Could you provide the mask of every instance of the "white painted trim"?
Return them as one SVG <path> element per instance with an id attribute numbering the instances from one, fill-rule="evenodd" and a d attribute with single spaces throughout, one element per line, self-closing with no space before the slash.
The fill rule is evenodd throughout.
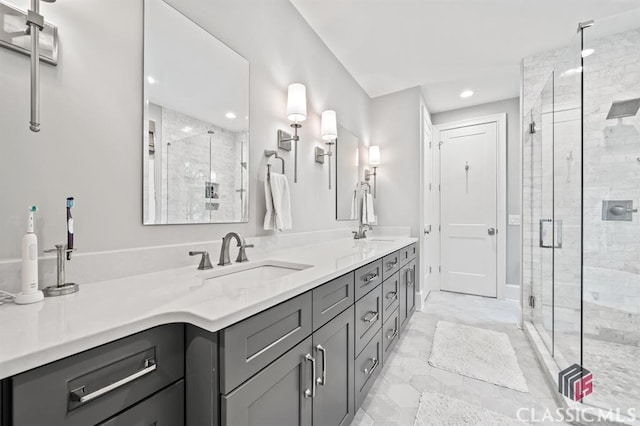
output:
<path id="1" fill-rule="evenodd" d="M 458 128 L 492 123 L 496 123 L 498 140 L 497 155 L 497 175 L 498 179 L 497 188 L 497 262 L 497 299 L 504 299 L 506 291 L 506 253 L 507 211 L 507 113 L 500 113 L 471 119 L 439 124 L 433 127 L 433 142 L 432 147 L 435 148 L 440 139 L 440 135 L 442 131 Z M 437 195 L 432 197 L 432 204 L 438 208 L 438 225 L 441 225 L 440 210 L 440 190 Z M 437 239 L 438 243 L 434 248 L 441 256 L 440 232 Z M 441 274 L 437 274 L 437 289 L 441 289 Z M 437 172 L 437 180 L 440 185 L 440 168 L 438 163 Z M 435 162 L 435 153 L 432 157 L 434 165 L 433 170 L 436 171 Z M 438 162 L 440 157 L 438 154 Z"/>
<path id="2" fill-rule="evenodd" d="M 521 297 L 520 285 L 516 284 L 511 284 L 507 283 L 505 289 L 505 294 L 504 299 L 514 301 L 520 303 Z"/>
<path id="3" fill-rule="evenodd" d="M 525 284 L 524 277 L 524 246 L 525 242 L 524 235 L 524 225 L 525 221 L 524 214 L 524 158 L 525 154 L 524 149 L 524 94 L 524 59 L 522 59 L 520 63 L 520 97 L 519 120 L 519 127 L 518 131 L 519 135 L 520 163 L 520 250 L 520 304 L 519 327 L 522 328 L 524 323 L 525 316 L 524 311 L 524 288 Z"/>
<path id="4" fill-rule="evenodd" d="M 420 113 L 420 185 L 419 210 L 420 224 L 418 237 L 419 241 L 419 257 L 418 262 L 419 264 L 418 271 L 421 277 L 419 288 L 417 290 L 417 304 L 416 309 L 422 311 L 426 303 L 426 298 L 430 290 L 429 288 L 425 288 L 426 279 L 429 265 L 423 262 L 424 258 L 425 248 L 428 243 L 424 233 L 424 228 L 426 213 L 424 207 L 424 202 L 427 192 L 425 185 L 425 178 L 427 173 L 431 173 L 431 169 L 425 162 L 425 153 L 430 149 L 427 145 L 427 142 L 424 137 L 425 133 L 425 120 L 428 126 L 428 133 L 433 140 L 433 134 L 432 125 L 429 112 L 424 102 L 421 102 Z"/>

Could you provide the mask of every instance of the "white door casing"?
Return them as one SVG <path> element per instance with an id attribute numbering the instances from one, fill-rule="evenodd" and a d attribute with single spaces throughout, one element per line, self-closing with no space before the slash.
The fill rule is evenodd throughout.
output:
<path id="1" fill-rule="evenodd" d="M 421 264 L 420 272 L 422 277 L 418 299 L 419 304 L 416 309 L 422 309 L 425 300 L 432 287 L 431 280 L 433 273 L 433 259 L 431 255 L 432 252 L 433 228 L 431 216 L 431 194 L 433 193 L 432 156 L 432 126 L 427 109 L 423 106 L 421 109 L 422 131 L 421 138 L 422 150 L 422 198 L 421 214 L 423 227 L 421 235 L 419 235 Z"/>
<path id="2" fill-rule="evenodd" d="M 506 257 L 506 113 L 493 116 L 435 126 L 434 162 L 439 182 L 439 190 L 432 199 L 436 201 L 439 219 L 439 235 L 437 247 L 441 273 L 434 277 L 434 286 L 443 290 L 492 297 L 504 298 L 505 289 Z"/>

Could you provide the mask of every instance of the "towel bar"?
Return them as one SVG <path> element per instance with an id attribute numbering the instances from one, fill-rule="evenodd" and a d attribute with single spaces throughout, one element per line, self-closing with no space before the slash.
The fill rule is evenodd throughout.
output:
<path id="1" fill-rule="evenodd" d="M 275 156 L 275 158 L 280 160 L 282 163 L 282 174 L 285 174 L 285 163 L 283 158 L 279 156 L 278 157 L 277 151 L 273 150 L 265 150 L 264 152 L 265 158 L 270 159 L 271 156 Z M 268 164 L 268 160 L 267 161 L 267 176 L 269 179 L 270 175 L 271 169 L 271 164 Z"/>

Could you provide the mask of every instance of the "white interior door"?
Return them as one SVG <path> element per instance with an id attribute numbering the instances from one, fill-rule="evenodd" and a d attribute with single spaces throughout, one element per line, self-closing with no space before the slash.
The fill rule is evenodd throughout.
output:
<path id="1" fill-rule="evenodd" d="M 498 124 L 493 122 L 442 130 L 440 137 L 440 145 L 441 259 L 441 290 L 492 297 L 497 297 L 497 279 L 498 217 L 497 212 L 498 190 Z"/>

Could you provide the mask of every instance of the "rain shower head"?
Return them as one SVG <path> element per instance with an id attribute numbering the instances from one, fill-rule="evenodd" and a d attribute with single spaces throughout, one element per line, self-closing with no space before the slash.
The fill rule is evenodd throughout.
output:
<path id="1" fill-rule="evenodd" d="M 640 98 L 633 99 L 622 101 L 615 101 L 613 102 L 606 118 L 607 119 L 613 119 L 617 118 L 630 117 L 636 115 L 640 107 Z"/>

